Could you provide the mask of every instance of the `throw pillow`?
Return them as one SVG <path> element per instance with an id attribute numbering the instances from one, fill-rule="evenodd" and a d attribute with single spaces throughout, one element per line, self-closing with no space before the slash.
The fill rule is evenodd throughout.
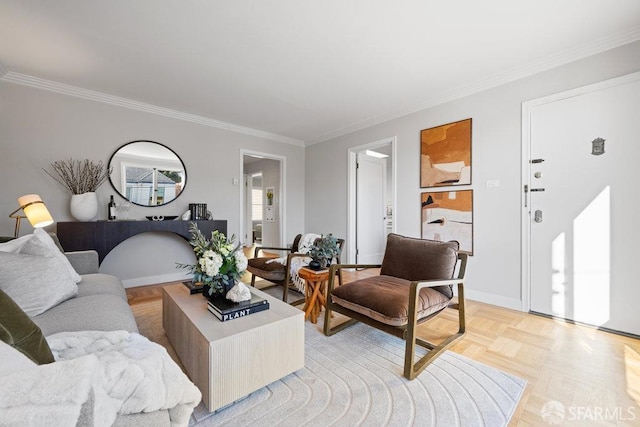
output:
<path id="1" fill-rule="evenodd" d="M 17 253 L 24 244 L 33 237 L 33 234 L 29 234 L 15 239 L 10 240 L 4 243 L 0 243 L 0 252 L 4 252 Z"/>
<path id="2" fill-rule="evenodd" d="M 78 289 L 76 284 L 71 277 L 66 267 L 59 258 L 0 252 L 0 289 L 13 299 L 27 315 L 33 317 L 62 302 L 77 295 Z M 29 242 L 31 247 L 37 248 L 39 244 Z"/>
<path id="3" fill-rule="evenodd" d="M 79 283 L 81 279 L 80 275 L 76 272 L 67 258 L 62 251 L 61 251 L 52 238 L 45 230 L 41 228 L 34 229 L 33 235 L 37 237 L 37 238 L 49 248 L 50 252 L 48 256 L 52 256 L 60 259 L 65 266 L 68 270 L 75 283 Z"/>
<path id="4" fill-rule="evenodd" d="M 0 290 L 0 342 L 3 342 L 19 351 L 36 363 L 41 364 L 50 363 L 54 361 L 51 351 L 40 329 L 27 315 L 7 294 Z M 3 362 L 2 365 L 5 365 L 5 357 L 0 357 Z"/>

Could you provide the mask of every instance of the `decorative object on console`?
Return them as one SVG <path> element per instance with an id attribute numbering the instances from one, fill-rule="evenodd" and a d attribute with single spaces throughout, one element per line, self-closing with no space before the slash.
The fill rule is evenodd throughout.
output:
<path id="1" fill-rule="evenodd" d="M 10 214 L 10 218 L 16 219 L 14 237 L 18 237 L 21 219 L 26 217 L 34 228 L 41 228 L 50 225 L 54 222 L 52 217 L 45 205 L 40 196 L 35 194 L 30 194 L 19 197 L 18 202 L 19 208 Z M 26 216 L 22 216 L 18 213 L 21 209 Z"/>
<path id="2" fill-rule="evenodd" d="M 110 200 L 108 204 L 108 220 L 116 220 L 117 218 L 116 206 L 113 195 L 110 195 Z"/>
<path id="3" fill-rule="evenodd" d="M 177 268 L 185 268 L 190 270 L 193 275 L 193 283 L 203 283 L 203 296 L 208 297 L 225 297 L 244 272 L 247 266 L 247 259 L 243 252 L 240 244 L 235 244 L 235 235 L 229 238 L 217 230 L 213 231 L 210 239 L 206 239 L 195 223 L 191 223 L 189 230 L 191 237 L 189 243 L 193 248 L 196 258 L 196 264 L 185 264 L 177 263 Z"/>
<path id="4" fill-rule="evenodd" d="M 109 167 L 113 169 L 113 173 L 110 177 L 111 186 L 123 197 L 134 204 L 142 206 L 159 206 L 167 204 L 176 199 L 183 191 L 186 186 L 187 178 L 186 168 L 178 155 L 168 147 L 160 143 L 147 140 L 136 140 L 123 145 L 114 152 L 109 161 Z"/>
<path id="5" fill-rule="evenodd" d="M 116 205 L 117 215 L 118 219 L 124 220 L 128 220 L 128 217 L 129 211 L 131 207 L 131 203 L 127 200 L 125 200 L 125 201 Z"/>
<path id="6" fill-rule="evenodd" d="M 94 219 L 98 211 L 98 207 L 97 198 L 95 192 L 100 185 L 106 181 L 113 169 L 106 168 L 102 161 L 96 162 L 86 159 L 82 161 L 70 159 L 53 162 L 51 165 L 55 174 L 43 169 L 51 177 L 72 193 L 70 208 L 72 216 L 79 221 L 90 221 Z"/>
<path id="7" fill-rule="evenodd" d="M 205 203 L 189 203 L 190 220 L 200 220 L 209 219 L 208 217 L 207 204 Z"/>
<path id="8" fill-rule="evenodd" d="M 340 250 L 337 239 L 330 233 L 317 239 L 307 254 L 313 259 L 309 264 L 309 268 L 316 270 L 327 268 L 330 264 L 332 259 L 340 253 Z"/>
<path id="9" fill-rule="evenodd" d="M 178 218 L 179 217 L 174 215 L 168 216 L 159 215 L 155 215 L 153 216 L 146 216 L 147 219 L 151 221 L 167 221 L 174 220 Z"/>

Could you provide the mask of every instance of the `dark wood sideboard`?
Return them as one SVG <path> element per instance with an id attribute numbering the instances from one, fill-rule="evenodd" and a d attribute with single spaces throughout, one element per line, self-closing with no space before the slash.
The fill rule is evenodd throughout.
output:
<path id="1" fill-rule="evenodd" d="M 66 251 L 97 250 L 100 264 L 107 254 L 120 243 L 135 235 L 147 232 L 168 232 L 183 237 L 187 242 L 190 238 L 189 228 L 191 221 L 176 220 L 154 221 L 106 221 L 84 222 L 58 222 L 56 232 L 62 246 Z M 211 233 L 215 229 L 227 235 L 227 220 L 196 220 L 198 227 L 207 238 Z"/>

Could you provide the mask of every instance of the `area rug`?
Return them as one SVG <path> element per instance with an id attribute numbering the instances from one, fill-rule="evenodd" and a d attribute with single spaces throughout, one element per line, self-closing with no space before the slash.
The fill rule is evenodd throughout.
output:
<path id="1" fill-rule="evenodd" d="M 404 341 L 363 324 L 356 324 L 330 337 L 323 336 L 321 326 L 306 322 L 305 337 L 305 368 L 300 370 L 253 393 L 246 398 L 210 415 L 201 403 L 193 413 L 190 424 L 198 426 L 356 426 L 360 425 L 381 426 L 502 426 L 508 423 L 522 395 L 527 381 L 449 351 L 444 353 L 413 381 L 406 380 L 402 375 L 403 369 Z"/>

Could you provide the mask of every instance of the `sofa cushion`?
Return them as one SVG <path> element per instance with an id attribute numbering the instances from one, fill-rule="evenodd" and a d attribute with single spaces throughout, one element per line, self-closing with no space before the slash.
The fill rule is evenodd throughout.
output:
<path id="1" fill-rule="evenodd" d="M 78 290 L 77 286 L 73 280 L 64 264 L 57 258 L 24 254 L 17 254 L 0 252 L 0 288 L 20 306 L 28 315 L 33 317 L 58 304 L 76 295 Z M 37 252 L 43 245 L 39 242 L 31 240 L 24 245 L 32 252 Z"/>
<path id="2" fill-rule="evenodd" d="M 381 275 L 366 278 L 345 284 L 335 289 L 332 294 L 332 299 L 334 303 L 389 325 L 396 326 L 402 326 L 407 324 L 409 311 L 409 297 L 410 281 L 392 276 Z M 450 299 L 440 292 L 431 288 L 423 288 L 419 292 L 417 318 L 423 319 L 447 307 Z"/>
<path id="3" fill-rule="evenodd" d="M 34 322 L 41 328 L 45 336 L 64 331 L 102 331 L 125 330 L 131 332 L 139 332 L 130 306 L 121 298 L 114 295 L 103 294 L 72 298 L 62 303 L 33 318 Z"/>
<path id="4" fill-rule="evenodd" d="M 50 363 L 54 361 L 53 356 L 41 330 L 29 317 L 7 294 L 0 290 L 0 340 L 18 350 L 34 362 L 39 364 Z M 0 358 L 4 363 L 4 359 Z"/>
<path id="5" fill-rule="evenodd" d="M 247 270 L 253 274 L 269 281 L 284 281 L 285 277 L 285 272 L 286 266 L 276 260 L 272 257 L 261 257 L 259 258 L 249 259 Z"/>
<path id="6" fill-rule="evenodd" d="M 126 292 L 121 282 L 117 277 L 106 274 L 96 273 L 94 274 L 86 274 L 82 276 L 82 280 L 78 285 L 78 292 L 77 297 L 82 297 L 92 295 L 108 294 L 117 296 L 127 302 L 127 297 Z"/>

